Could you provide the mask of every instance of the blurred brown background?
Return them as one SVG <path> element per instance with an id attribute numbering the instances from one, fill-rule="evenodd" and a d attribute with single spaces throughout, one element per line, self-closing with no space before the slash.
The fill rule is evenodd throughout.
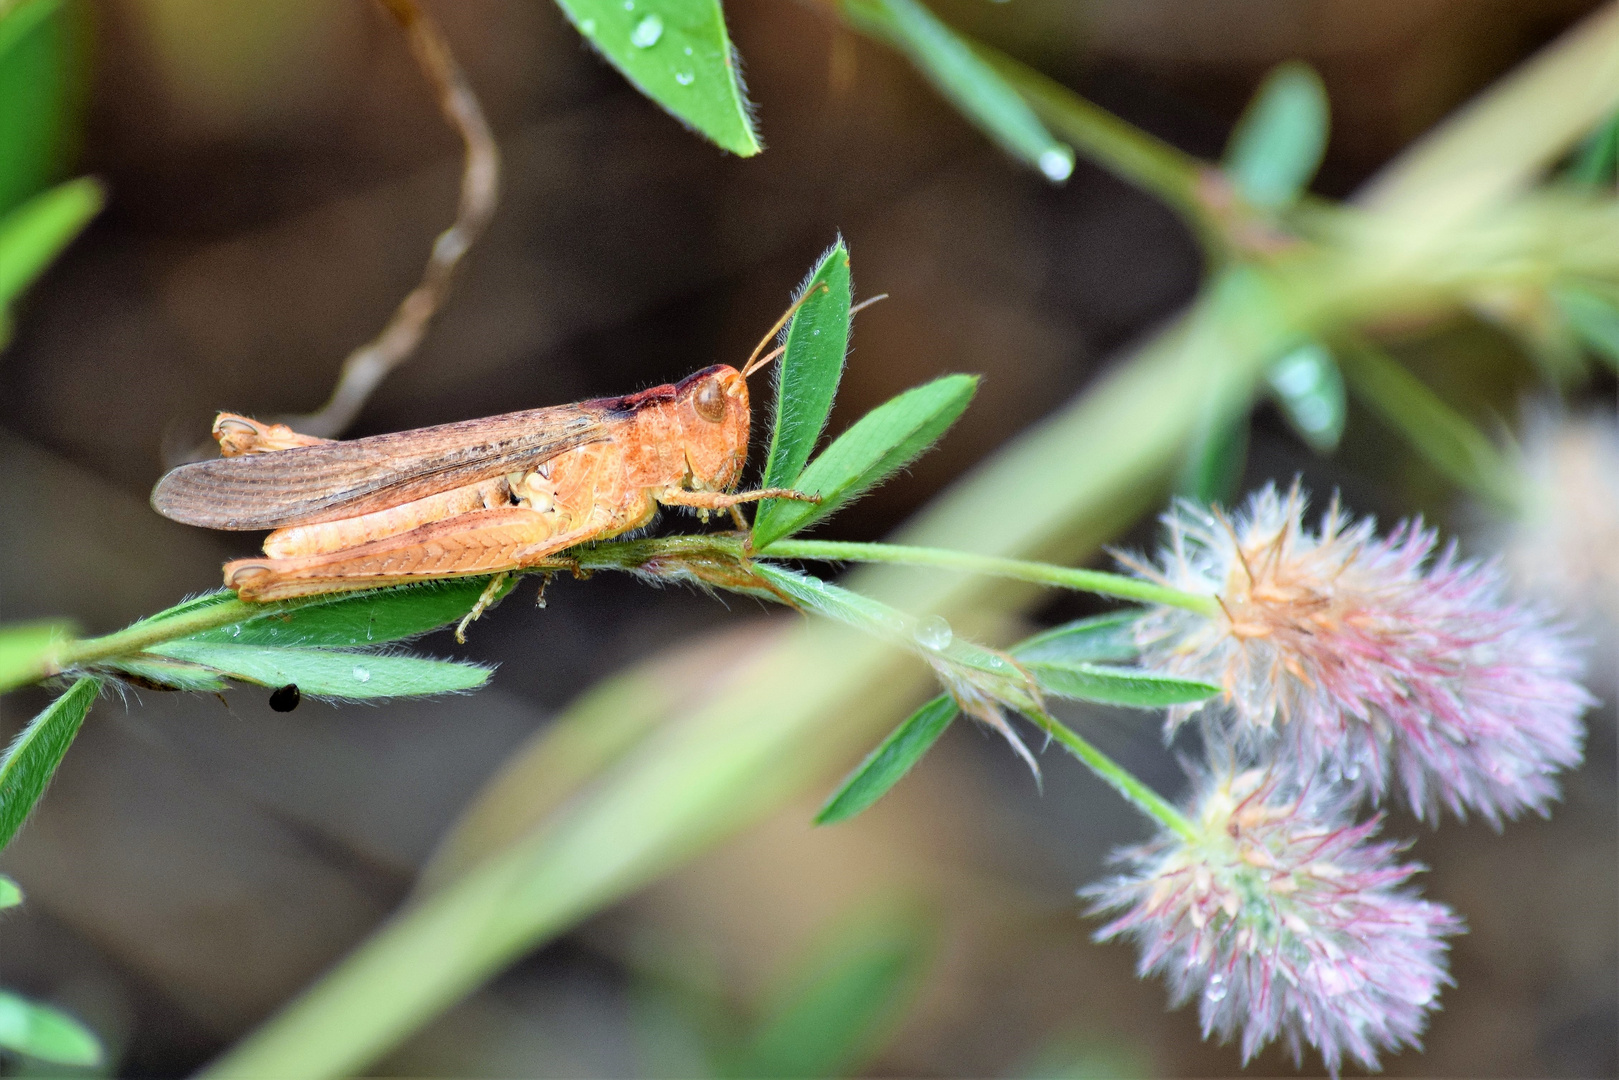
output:
<path id="1" fill-rule="evenodd" d="M 768 147 L 756 160 L 731 159 L 682 130 L 599 61 L 543 0 L 462 0 L 432 4 L 489 113 L 505 156 L 503 205 L 422 351 L 384 383 L 351 436 L 637 389 L 746 354 L 838 229 L 850 242 L 857 292 L 893 297 L 860 316 L 835 425 L 904 388 L 948 370 L 985 373 L 979 400 L 937 453 L 836 521 L 828 536 L 876 538 L 979 457 L 1082 387 L 1112 353 L 1174 312 L 1197 288 L 1198 250 L 1166 209 L 1084 163 L 1061 189 L 1003 159 L 888 52 L 833 27 L 813 5 L 734 0 L 726 8 Z M 202 533 L 161 520 L 144 503 L 166 457 L 199 442 L 219 407 L 265 416 L 317 407 L 345 353 L 374 333 L 418 276 L 433 237 L 453 216 L 459 154 L 395 27 L 364 0 L 112 0 L 85 4 L 89 88 L 81 166 L 109 184 L 110 207 L 20 306 L 17 337 L 0 361 L 0 618 L 66 615 L 98 633 L 217 584 L 220 561 L 252 550 L 253 537 Z M 767 612 L 600 576 L 556 583 L 544 612 L 517 598 L 475 627 L 465 650 L 437 634 L 424 647 L 501 664 L 491 688 L 464 699 L 272 713 L 251 687 L 217 699 L 141 692 L 98 706 L 36 818 L 2 860 L 29 903 L 0 923 L 0 984 L 73 1008 L 112 1041 L 122 1076 L 186 1074 L 244 1033 L 366 934 L 404 896 L 437 837 L 497 765 L 574 695 L 624 665 Z M 851 910 L 903 896 L 938 923 L 940 951 L 917 1001 L 872 1069 L 876 1075 L 1011 1075 L 1112 1060 L 1164 1076 L 1236 1073 L 1236 1051 L 1200 1043 L 1192 1010 L 1166 1013 L 1163 985 L 1134 981 L 1129 948 L 1093 945 L 1072 890 L 1099 876 L 1107 850 L 1144 834 L 1133 813 L 1069 762 L 1050 761 L 1043 795 L 997 742 L 962 725 L 882 806 L 848 826 L 812 832 L 808 799 L 515 968 L 378 1066 L 387 1074 L 570 1075 L 658 1073 L 634 988 L 671 954 L 746 1013 L 816 935 Z M 1317 191 L 1341 196 L 1422 130 L 1592 6 L 1578 0 L 1014 0 L 953 0 L 937 10 L 1183 148 L 1212 157 L 1267 67 L 1300 56 L 1319 66 L 1333 99 L 1334 137 Z M 1426 889 L 1469 920 L 1425 1053 L 1390 1058 L 1393 1075 L 1615 1075 L 1619 1019 L 1615 756 L 1611 700 L 1552 820 L 1421 833 Z M 1249 481 L 1295 474 L 1381 517 L 1453 511 L 1444 488 L 1358 412 L 1338 458 L 1313 460 L 1264 407 L 1257 414 Z M 1445 357 L 1467 350 L 1466 407 L 1512 417 L 1529 371 L 1493 333 L 1466 327 L 1430 349 L 1435 386 L 1456 387 Z M 1167 791 L 1179 777 L 1151 716 L 1094 712 L 1073 717 L 1104 747 Z M 0 733 L 8 736 L 48 698 L 26 691 L 0 702 Z M 1249 1073 L 1291 1072 L 1273 1049 Z"/>

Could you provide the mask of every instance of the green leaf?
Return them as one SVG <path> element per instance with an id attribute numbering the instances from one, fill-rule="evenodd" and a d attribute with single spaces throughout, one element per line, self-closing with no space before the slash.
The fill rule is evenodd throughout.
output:
<path id="1" fill-rule="evenodd" d="M 1075 160 L 1073 150 L 1053 137 L 1021 95 L 960 36 L 916 0 L 841 0 L 840 9 L 851 25 L 901 51 L 947 100 L 1006 152 L 1043 173 L 1050 181 L 1061 183 L 1071 175 Z"/>
<path id="2" fill-rule="evenodd" d="M 290 611 L 272 612 L 254 620 L 195 634 L 184 640 L 244 645 L 361 647 L 407 639 L 458 621 L 470 611 L 489 582 L 486 577 L 441 580 L 336 596 L 330 602 L 300 607 Z M 515 588 L 520 578 L 510 577 L 498 594 L 501 599 Z"/>
<path id="3" fill-rule="evenodd" d="M 1515 474 L 1505 458 L 1477 427 L 1437 396 L 1423 382 L 1380 349 L 1363 343 L 1341 351 L 1340 362 L 1351 390 L 1409 442 L 1435 469 L 1461 486 L 1505 509 L 1515 508 L 1518 497 Z"/>
<path id="4" fill-rule="evenodd" d="M 1134 625 L 1145 612 L 1140 608 L 1127 608 L 1093 617 L 1074 621 L 1050 629 L 1027 639 L 1010 650 L 1012 657 L 1023 662 L 1072 663 L 1121 662 L 1134 660 L 1139 652 L 1133 636 Z"/>
<path id="5" fill-rule="evenodd" d="M 873 804 L 908 773 L 944 732 L 959 713 L 959 705 L 947 693 L 929 701 L 899 725 L 847 777 L 814 818 L 817 825 L 833 824 L 855 816 Z"/>
<path id="6" fill-rule="evenodd" d="M 1024 664 L 1043 692 L 1060 697 L 1131 707 L 1156 708 L 1203 701 L 1221 692 L 1220 688 L 1212 684 L 1163 676 L 1139 669 L 1083 663 L 1029 662 Z"/>
<path id="7" fill-rule="evenodd" d="M 45 621 L 0 627 L 0 687 L 11 687 L 34 681 L 46 674 L 44 665 L 58 643 L 73 637 L 73 625 L 60 621 Z"/>
<path id="8" fill-rule="evenodd" d="M 1203 505 L 1228 504 L 1239 490 L 1246 462 L 1249 438 L 1249 418 L 1246 411 L 1231 415 L 1211 401 L 1202 408 L 1175 481 L 1174 493 Z"/>
<path id="9" fill-rule="evenodd" d="M 32 1002 L 9 992 L 0 991 L 0 1047 L 41 1060 L 63 1065 L 94 1066 L 101 1063 L 103 1055 L 99 1040 L 86 1026 L 59 1010 Z"/>
<path id="10" fill-rule="evenodd" d="M 71 82 L 82 65 L 74 47 L 81 36 L 60 12 L 62 0 L 26 0 L 0 5 L 0 215 L 5 213 L 58 179 L 72 140 L 66 127 L 73 96 Z"/>
<path id="11" fill-rule="evenodd" d="M 0 219 L 0 307 L 7 305 L 44 270 L 100 209 L 103 203 L 102 188 L 93 179 L 81 178 L 57 186 L 34 197 Z"/>
<path id="12" fill-rule="evenodd" d="M 22 904 L 23 896 L 20 888 L 14 880 L 4 875 L 0 875 L 0 910 Z"/>
<path id="13" fill-rule="evenodd" d="M 841 238 L 819 260 L 797 296 L 804 298 L 789 326 L 777 383 L 775 422 L 761 487 L 790 488 L 799 477 L 824 428 L 839 383 L 848 346 L 851 298 L 848 252 Z M 778 512 L 775 499 L 762 502 L 756 520 L 768 519 Z"/>
<path id="14" fill-rule="evenodd" d="M 1227 146 L 1223 167 L 1239 192 L 1250 204 L 1269 209 L 1283 209 L 1296 201 L 1318 169 L 1325 150 L 1329 126 L 1329 108 L 1325 89 L 1318 74 L 1306 64 L 1294 61 L 1281 64 L 1269 73 L 1240 119 Z"/>
<path id="15" fill-rule="evenodd" d="M 1619 310 L 1606 298 L 1591 290 L 1575 285 L 1559 285 L 1549 290 L 1552 300 L 1568 325 L 1591 352 L 1619 371 Z"/>
<path id="16" fill-rule="evenodd" d="M 96 666 L 111 671 L 128 675 L 179 691 L 218 692 L 227 689 L 228 685 L 220 673 L 210 668 L 180 661 L 139 655 L 128 657 L 116 657 Z"/>
<path id="17" fill-rule="evenodd" d="M 102 681 L 94 676 L 79 679 L 29 723 L 0 758 L 0 850 L 7 846 L 45 790 L 100 690 Z"/>
<path id="18" fill-rule="evenodd" d="M 355 700 L 424 695 L 470 690 L 485 684 L 491 669 L 467 663 L 361 652 L 302 648 L 287 648 L 181 640 L 151 647 L 147 652 L 211 668 L 231 678 L 272 687 L 295 683 L 305 696 Z"/>
<path id="19" fill-rule="evenodd" d="M 761 151 L 719 0 L 556 0 L 576 29 L 612 63 L 637 89 L 683 123 L 721 147 L 746 158 Z"/>
<path id="20" fill-rule="evenodd" d="M 917 458 L 942 436 L 968 406 L 976 390 L 978 377 L 958 374 L 946 376 L 903 393 L 868 413 L 841 435 L 801 474 L 794 486 L 805 493 L 822 496 L 819 503 L 779 501 L 762 509 L 753 527 L 753 543 L 762 552 L 770 543 L 803 529 L 825 517 Z"/>
<path id="21" fill-rule="evenodd" d="M 1595 188 L 1614 185 L 1616 169 L 1619 165 L 1619 114 L 1610 118 L 1594 130 L 1581 145 L 1564 174 L 1565 179 L 1579 186 Z"/>
<path id="22" fill-rule="evenodd" d="M 1342 375 L 1332 354 L 1319 342 L 1308 342 L 1289 352 L 1267 370 L 1267 379 L 1279 407 L 1295 432 L 1317 453 L 1326 454 L 1336 449 L 1344 429 L 1346 413 L 1346 393 Z"/>
<path id="23" fill-rule="evenodd" d="M 812 970 L 785 994 L 723 1074 L 741 1078 L 791 1078 L 850 1076 L 876 1050 L 912 995 L 932 951 L 933 933 L 914 919 L 835 935 L 832 947 L 814 960 Z"/>

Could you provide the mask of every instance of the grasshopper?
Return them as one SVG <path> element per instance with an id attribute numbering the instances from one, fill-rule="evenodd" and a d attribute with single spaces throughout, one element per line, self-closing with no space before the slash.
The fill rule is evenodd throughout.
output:
<path id="1" fill-rule="evenodd" d="M 230 413 L 220 413 L 212 426 L 222 457 L 179 466 L 157 482 L 150 500 L 159 514 L 184 523 L 220 530 L 273 530 L 263 544 L 264 557 L 236 559 L 224 565 L 224 581 L 243 601 L 265 601 L 457 576 L 492 575 L 558 565 L 557 553 L 584 542 L 610 538 L 649 525 L 661 506 L 693 508 L 702 516 L 725 509 L 745 529 L 738 505 L 770 497 L 818 502 L 818 498 L 779 488 L 733 493 L 746 463 L 750 426 L 748 376 L 781 353 L 780 347 L 761 357 L 764 347 L 804 300 L 799 298 L 740 369 L 713 365 L 676 382 L 635 393 L 345 441 L 320 439 Z M 469 620 L 486 607 L 502 577 L 497 576 Z"/>

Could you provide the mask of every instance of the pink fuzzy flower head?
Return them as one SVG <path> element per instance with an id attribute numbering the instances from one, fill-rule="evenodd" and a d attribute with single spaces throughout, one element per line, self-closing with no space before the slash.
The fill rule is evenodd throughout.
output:
<path id="1" fill-rule="evenodd" d="M 1424 901 L 1400 885 L 1421 867 L 1395 862 L 1399 844 L 1370 842 L 1378 821 L 1350 824 L 1341 787 L 1320 786 L 1320 795 L 1283 794 L 1277 781 L 1257 770 L 1236 773 L 1227 770 L 1202 777 L 1188 813 L 1195 835 L 1191 838 L 1166 830 L 1152 843 L 1116 855 L 1128 872 L 1084 890 L 1096 913 L 1118 914 L 1096 934 L 1099 940 L 1129 937 L 1140 946 L 1139 974 L 1165 974 L 1176 1006 L 1197 997 L 1203 1034 L 1227 1041 L 1240 1029 L 1244 1064 L 1269 1042 L 1281 1038 L 1299 1064 L 1304 1042 L 1316 1048 L 1334 1076 L 1345 1055 L 1374 1070 L 1379 1051 L 1417 1044 L 1440 987 L 1448 983 L 1445 937 L 1462 931 L 1461 922 L 1445 905 Z"/>
<path id="2" fill-rule="evenodd" d="M 1402 523 L 1387 537 L 1377 536 L 1370 518 L 1352 524 L 1333 503 L 1314 533 L 1302 524 L 1305 500 L 1296 485 L 1286 496 L 1267 486 L 1235 517 L 1183 503 L 1166 517 L 1170 541 L 1158 568 L 1136 566 L 1137 572 L 1178 589 L 1217 596 L 1220 610 L 1213 616 L 1162 606 L 1140 620 L 1136 635 L 1147 667 L 1220 685 L 1226 692 L 1206 705 L 1171 710 L 1170 729 L 1200 710 L 1212 738 L 1380 798 L 1392 781 L 1419 817 L 1433 818 L 1443 804 L 1462 817 L 1471 809 L 1496 824 L 1529 808 L 1543 813 L 1558 792 L 1554 774 L 1581 761 L 1582 713 L 1593 701 L 1580 684 L 1579 649 L 1538 607 L 1508 601 L 1498 565 L 1457 560 L 1451 547 L 1435 556 L 1436 534 L 1417 523 Z"/>

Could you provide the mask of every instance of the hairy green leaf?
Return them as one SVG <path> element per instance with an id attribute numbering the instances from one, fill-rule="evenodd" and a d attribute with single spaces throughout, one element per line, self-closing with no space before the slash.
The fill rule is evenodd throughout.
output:
<path id="1" fill-rule="evenodd" d="M 232 678 L 273 688 L 293 683 L 307 696 L 354 700 L 426 695 L 474 689 L 486 683 L 491 669 L 459 662 L 349 651 L 215 643 L 183 640 L 154 646 L 147 652 L 208 667 Z"/>
<path id="2" fill-rule="evenodd" d="M 776 1004 L 723 1075 L 742 1078 L 791 1078 L 848 1076 L 880 1046 L 882 1038 L 903 1012 L 932 951 L 934 937 L 930 928 L 914 919 L 837 934 L 806 974 Z"/>
<path id="3" fill-rule="evenodd" d="M 1342 436 L 1346 415 L 1346 393 L 1342 375 L 1332 354 L 1319 342 L 1308 342 L 1290 351 L 1268 369 L 1267 380 L 1277 403 L 1292 428 L 1316 453 L 1325 454 L 1335 450 Z"/>
<path id="4" fill-rule="evenodd" d="M 176 690 L 203 692 L 218 692 L 228 688 L 228 684 L 218 671 L 196 664 L 144 655 L 113 657 L 99 666 L 114 672 L 130 676 Z"/>
<path id="5" fill-rule="evenodd" d="M 44 792 L 100 690 L 101 680 L 94 676 L 79 679 L 31 721 L 15 739 L 0 758 L 0 850 L 8 845 Z"/>
<path id="6" fill-rule="evenodd" d="M 1205 700 L 1221 692 L 1218 686 L 1197 681 L 1174 678 L 1138 669 L 1083 663 L 1064 663 L 1037 661 L 1024 664 L 1043 692 L 1054 696 L 1116 705 L 1146 708 L 1157 708 Z"/>
<path id="7" fill-rule="evenodd" d="M 753 540 L 762 552 L 770 543 L 808 527 L 879 483 L 923 453 L 945 433 L 970 403 L 977 387 L 977 376 L 948 375 L 910 390 L 873 409 L 842 434 L 800 475 L 795 486 L 807 493 L 821 496 L 820 503 L 782 501 L 762 509 L 754 527 Z"/>
<path id="8" fill-rule="evenodd" d="M 103 1055 L 99 1040 L 86 1026 L 59 1010 L 33 1002 L 12 993 L 0 990 L 0 1047 L 37 1059 L 63 1065 L 93 1066 L 101 1063 Z"/>
<path id="9" fill-rule="evenodd" d="M 774 429 L 761 483 L 763 487 L 790 488 L 799 477 L 824 428 L 840 380 L 849 340 L 851 293 L 848 252 L 841 238 L 822 257 L 798 293 L 803 299 L 789 327 L 779 371 Z M 777 500 L 766 500 L 759 508 L 757 520 L 768 520 L 781 511 Z"/>
<path id="10" fill-rule="evenodd" d="M 840 9 L 852 26 L 900 50 L 946 99 L 1006 152 L 1041 171 L 1050 181 L 1061 183 L 1071 175 L 1075 159 L 1073 150 L 1053 137 L 1021 95 L 961 37 L 917 0 L 841 0 Z"/>
<path id="11" fill-rule="evenodd" d="M 949 694 L 933 698 L 895 728 L 846 778 L 815 817 L 815 823 L 821 825 L 833 824 L 853 817 L 872 805 L 909 772 L 944 732 L 959 713 L 959 706 Z"/>
<path id="12" fill-rule="evenodd" d="M 1239 192 L 1252 205 L 1279 210 L 1293 203 L 1310 182 L 1321 162 L 1328 138 L 1329 108 L 1325 88 L 1318 74 L 1306 64 L 1294 61 L 1281 64 L 1266 77 L 1239 121 L 1228 144 L 1222 165 Z"/>
<path id="13" fill-rule="evenodd" d="M 477 601 L 490 580 L 485 577 L 451 579 L 399 586 L 353 594 L 335 594 L 330 602 L 300 607 L 290 611 L 269 613 L 251 621 L 196 634 L 185 640 L 248 645 L 361 647 L 406 639 L 455 622 L 467 614 Z M 510 577 L 498 593 L 501 598 L 510 593 L 520 579 Z"/>
<path id="14" fill-rule="evenodd" d="M 683 123 L 725 149 L 746 158 L 761 150 L 737 68 L 737 58 L 728 36 L 720 3 L 710 0 L 556 0 L 576 28 L 632 85 Z"/>
<path id="15" fill-rule="evenodd" d="M 7 305 L 44 270 L 101 208 L 103 201 L 102 188 L 93 179 L 83 178 L 61 184 L 30 199 L 0 219 L 0 307 Z"/>
<path id="16" fill-rule="evenodd" d="M 4 875 L 0 875 L 0 910 L 21 904 L 23 897 L 21 890 L 14 880 Z"/>
<path id="17" fill-rule="evenodd" d="M 0 627 L 0 687 L 11 687 L 33 681 L 45 674 L 43 665 L 58 643 L 72 637 L 73 626 L 57 620 Z"/>
<path id="18" fill-rule="evenodd" d="M 1127 608 L 1063 624 L 1026 639 L 1010 650 L 1012 656 L 1021 662 L 1074 663 L 1104 663 L 1133 661 L 1139 652 L 1132 635 L 1135 622 L 1145 613 L 1141 608 Z"/>

